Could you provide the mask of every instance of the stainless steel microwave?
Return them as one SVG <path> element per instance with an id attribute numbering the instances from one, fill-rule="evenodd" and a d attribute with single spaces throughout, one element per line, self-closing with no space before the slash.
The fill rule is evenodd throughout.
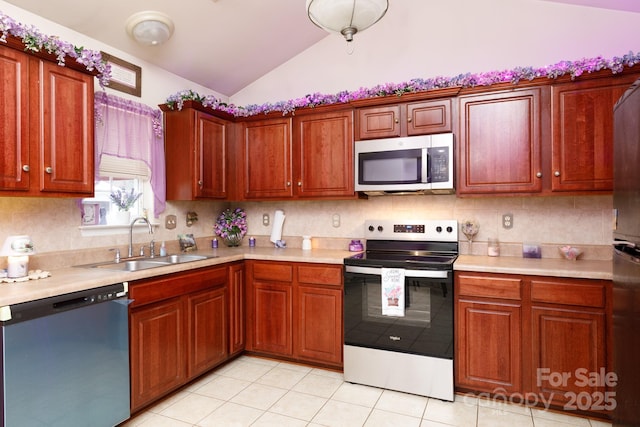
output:
<path id="1" fill-rule="evenodd" d="M 359 141 L 355 141 L 355 190 L 371 195 L 384 194 L 413 193 L 417 192 L 437 194 L 449 194 L 454 192 L 454 180 L 453 155 L 454 138 L 452 133 Z"/>

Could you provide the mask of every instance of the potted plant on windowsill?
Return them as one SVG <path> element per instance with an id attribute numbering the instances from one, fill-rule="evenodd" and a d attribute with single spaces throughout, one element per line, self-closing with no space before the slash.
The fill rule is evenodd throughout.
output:
<path id="1" fill-rule="evenodd" d="M 130 191 L 128 191 L 124 188 L 119 188 L 112 191 L 110 195 L 110 199 L 117 209 L 112 208 L 110 211 L 110 218 L 109 223 L 115 225 L 128 225 L 130 221 L 130 210 L 141 196 L 141 193 L 136 193 L 132 187 Z"/>

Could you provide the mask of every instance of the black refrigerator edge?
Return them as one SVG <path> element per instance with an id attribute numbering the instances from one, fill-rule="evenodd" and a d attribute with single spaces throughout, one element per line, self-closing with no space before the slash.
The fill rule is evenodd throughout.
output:
<path id="1" fill-rule="evenodd" d="M 616 407 L 613 411 L 613 427 L 640 426 L 640 78 L 627 90 L 614 107 L 614 191 L 613 195 L 614 215 L 613 237 L 614 241 L 613 260 L 613 370 L 618 378 L 615 390 Z"/>

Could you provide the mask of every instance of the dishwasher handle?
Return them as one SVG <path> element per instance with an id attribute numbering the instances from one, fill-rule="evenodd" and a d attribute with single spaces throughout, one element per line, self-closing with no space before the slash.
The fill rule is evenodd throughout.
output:
<path id="1" fill-rule="evenodd" d="M 128 291 L 128 284 L 124 282 L 76 292 L 32 301 L 17 304 L 9 306 L 0 307 L 0 325 L 5 326 L 70 310 L 77 309 L 94 304 L 119 300 L 127 297 Z"/>

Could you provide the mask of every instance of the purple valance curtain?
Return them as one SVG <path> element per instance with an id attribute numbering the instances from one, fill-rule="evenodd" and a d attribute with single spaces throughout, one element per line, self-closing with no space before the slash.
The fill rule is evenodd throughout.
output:
<path id="1" fill-rule="evenodd" d="M 161 110 L 152 108 L 146 105 L 101 92 L 95 92 L 95 138 L 96 144 L 95 157 L 95 165 L 96 177 L 99 178 L 100 165 L 103 154 L 122 158 L 142 161 L 150 168 L 150 182 L 154 195 L 154 217 L 158 217 L 165 209 L 166 203 L 166 185 L 164 142 Z"/>

